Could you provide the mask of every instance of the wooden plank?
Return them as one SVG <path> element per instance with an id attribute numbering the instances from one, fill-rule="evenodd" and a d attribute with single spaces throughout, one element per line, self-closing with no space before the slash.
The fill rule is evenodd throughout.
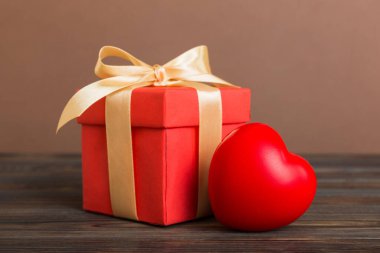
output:
<path id="1" fill-rule="evenodd" d="M 0 159 L 0 252 L 165 252 L 330 252 L 380 252 L 380 157 L 371 156 L 365 157 L 312 156 L 308 157 L 315 168 L 317 174 L 319 187 L 315 201 L 307 213 L 296 222 L 282 229 L 264 233 L 245 233 L 227 230 L 213 218 L 208 218 L 167 227 L 159 227 L 81 211 L 81 164 L 79 155 L 30 156 L 9 154 L 1 154 Z"/>

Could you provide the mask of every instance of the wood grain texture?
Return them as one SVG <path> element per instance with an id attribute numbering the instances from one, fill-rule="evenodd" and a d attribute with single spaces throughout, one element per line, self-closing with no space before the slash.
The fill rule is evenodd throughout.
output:
<path id="1" fill-rule="evenodd" d="M 275 231 L 263 233 L 245 233 L 228 230 L 212 218 L 198 220 L 163 228 L 86 212 L 81 210 L 81 166 L 80 157 L 76 155 L 30 156 L 3 154 L 0 158 L 0 252 L 7 252 L 277 252 L 380 252 L 380 157 L 313 156 L 308 158 L 314 166 L 318 177 L 318 190 L 316 198 L 308 212 L 296 222 L 284 228 Z"/>

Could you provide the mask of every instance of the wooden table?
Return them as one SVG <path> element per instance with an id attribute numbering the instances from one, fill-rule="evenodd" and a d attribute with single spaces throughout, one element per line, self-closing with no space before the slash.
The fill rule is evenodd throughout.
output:
<path id="1" fill-rule="evenodd" d="M 308 212 L 296 222 L 284 228 L 275 231 L 262 233 L 245 233 L 228 230 L 212 218 L 195 221 L 163 228 L 81 211 L 81 164 L 79 155 L 33 156 L 10 155 L 2 154 L 0 158 L 0 252 L 139 252 L 143 251 L 160 252 L 322 252 L 380 252 L 380 157 L 343 157 L 313 156 L 308 158 L 316 169 L 319 185 L 316 198 Z"/>

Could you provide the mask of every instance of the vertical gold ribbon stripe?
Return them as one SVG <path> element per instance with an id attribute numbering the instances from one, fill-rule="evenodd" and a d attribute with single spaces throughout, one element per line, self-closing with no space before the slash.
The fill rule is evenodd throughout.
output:
<path id="1" fill-rule="evenodd" d="M 131 101 L 132 91 L 137 88 L 150 85 L 150 83 L 142 83 L 140 84 L 132 85 L 118 92 L 111 94 L 106 97 L 106 112 L 107 124 L 106 128 L 107 142 L 107 148 L 109 175 L 110 194 L 113 213 L 115 216 L 122 217 L 127 217 L 134 220 L 138 220 L 136 205 L 136 201 L 132 144 L 132 133 L 130 113 L 131 111 Z"/>
<path id="2" fill-rule="evenodd" d="M 209 86 L 193 82 L 183 82 L 183 86 L 195 88 L 197 92 L 199 107 L 199 131 L 198 172 L 199 177 L 198 180 L 198 196 L 197 217 L 201 217 L 209 215 L 211 212 L 208 195 L 208 176 L 211 160 L 214 152 L 221 140 L 222 134 L 222 103 L 220 91 L 219 89 Z"/>

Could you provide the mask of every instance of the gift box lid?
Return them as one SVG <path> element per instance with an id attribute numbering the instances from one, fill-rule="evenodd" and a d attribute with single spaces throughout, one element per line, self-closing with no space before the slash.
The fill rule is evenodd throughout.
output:
<path id="1" fill-rule="evenodd" d="M 144 87 L 133 90 L 131 102 L 131 126 L 138 127 L 167 128 L 193 126 L 199 125 L 199 115 L 197 94 L 195 89 L 184 87 Z M 222 98 L 223 124 L 228 124 L 248 122 L 250 119 L 250 90 L 246 88 L 234 88 L 224 87 L 220 89 Z M 105 97 L 94 104 L 83 113 L 77 120 L 79 124 L 96 125 L 105 125 Z"/>

